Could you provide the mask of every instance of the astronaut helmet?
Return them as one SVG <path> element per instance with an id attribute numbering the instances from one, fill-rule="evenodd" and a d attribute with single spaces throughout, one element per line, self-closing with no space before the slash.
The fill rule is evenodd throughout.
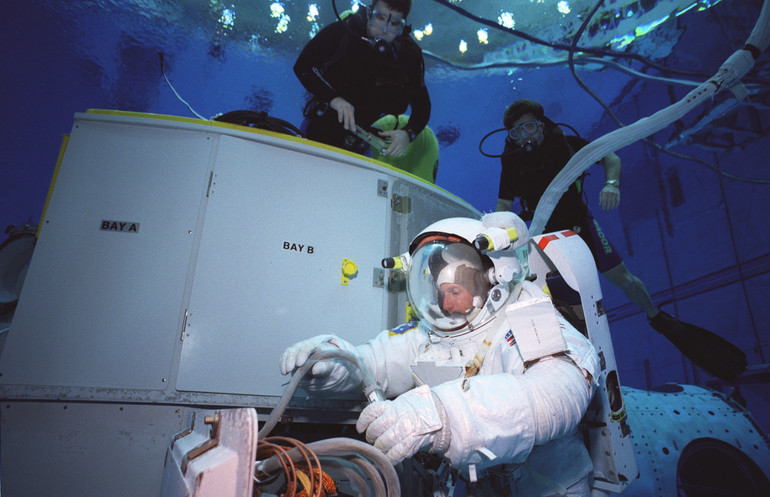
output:
<path id="1" fill-rule="evenodd" d="M 476 329 L 491 320 L 499 307 L 489 304 L 490 296 L 508 295 L 511 287 L 526 278 L 528 270 L 528 248 L 529 236 L 526 224 L 517 216 L 509 211 L 484 215 L 481 220 L 469 218 L 448 218 L 431 224 L 415 237 L 410 246 L 407 272 L 407 294 L 413 308 L 423 323 L 440 335 L 452 336 Z"/>

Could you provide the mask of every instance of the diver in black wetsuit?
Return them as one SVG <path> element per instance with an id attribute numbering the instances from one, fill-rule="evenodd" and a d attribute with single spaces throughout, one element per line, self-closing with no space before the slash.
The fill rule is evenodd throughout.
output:
<path id="1" fill-rule="evenodd" d="M 572 230 L 583 238 L 593 255 L 598 271 L 626 294 L 629 300 L 643 309 L 651 326 L 668 339 L 685 355 L 702 368 L 721 379 L 732 380 L 743 372 L 747 365 L 745 353 L 721 337 L 707 330 L 683 321 L 655 307 L 643 282 L 629 271 L 582 199 L 578 179 L 563 195 L 546 224 L 545 231 Z M 496 211 L 511 211 L 514 197 L 520 197 L 523 210 L 522 218 L 529 219 L 549 184 L 575 153 L 590 142 L 579 137 L 566 136 L 558 126 L 545 116 L 543 106 L 536 101 L 521 99 L 506 107 L 503 120 L 508 133 L 505 149 L 501 157 L 502 168 Z M 620 200 L 620 185 L 621 163 L 617 155 L 611 152 L 601 160 L 607 178 L 599 199 L 600 206 L 606 210 L 617 208 Z"/>
<path id="2" fill-rule="evenodd" d="M 307 120 L 306 136 L 313 140 L 361 153 L 366 152 L 367 144 L 351 133 L 358 125 L 370 132 L 372 123 L 382 116 L 390 114 L 397 116 L 404 113 L 410 105 L 412 112 L 407 126 L 400 130 L 378 131 L 379 136 L 392 140 L 384 155 L 400 156 L 427 124 L 430 116 L 431 103 L 424 81 L 424 63 L 421 49 L 409 35 L 406 19 L 411 7 L 411 0 L 375 0 L 371 7 L 364 8 L 324 28 L 304 47 L 295 64 L 294 71 L 303 86 L 313 95 L 304 109 Z"/>

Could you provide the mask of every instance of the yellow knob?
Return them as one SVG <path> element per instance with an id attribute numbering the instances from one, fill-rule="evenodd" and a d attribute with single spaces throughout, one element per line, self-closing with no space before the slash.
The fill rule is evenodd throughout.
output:
<path id="1" fill-rule="evenodd" d="M 345 276 L 349 277 L 354 275 L 358 271 L 356 263 L 348 259 L 344 259 L 343 264 L 342 271 Z"/>
<path id="2" fill-rule="evenodd" d="M 355 262 L 347 258 L 343 258 L 342 265 L 342 277 L 341 281 L 343 285 L 348 285 L 348 279 L 352 277 L 359 271 Z"/>

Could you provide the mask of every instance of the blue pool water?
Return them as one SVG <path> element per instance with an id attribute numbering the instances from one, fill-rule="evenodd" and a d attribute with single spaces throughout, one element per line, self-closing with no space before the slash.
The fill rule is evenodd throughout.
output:
<path id="1" fill-rule="evenodd" d="M 309 4 L 282 3 L 294 20 L 283 33 L 277 33 L 282 17 L 269 14 L 272 2 L 166 1 L 29 1 L 9 7 L 0 21 L 2 116 L 0 182 L 0 227 L 39 222 L 63 133 L 69 133 L 74 113 L 97 108 L 193 116 L 167 85 L 160 71 L 159 53 L 163 53 L 168 77 L 180 95 L 203 117 L 239 109 L 260 110 L 299 126 L 306 94 L 290 70 L 314 23 L 300 21 Z M 699 161 L 668 155 L 649 145 L 635 143 L 617 151 L 623 162 L 621 205 L 617 211 L 603 212 L 595 204 L 604 179 L 602 169 L 593 167 L 586 182 L 586 198 L 631 271 L 643 280 L 655 301 L 671 313 L 721 334 L 746 352 L 751 366 L 769 363 L 770 347 L 770 193 L 768 164 L 770 112 L 770 58 L 763 54 L 745 80 L 751 97 L 738 103 L 729 91 L 650 137 L 658 144 Z M 489 47 L 473 39 L 481 27 L 436 3 L 424 0 L 409 18 L 420 30 L 433 23 L 433 37 L 421 43 L 429 52 L 426 80 L 434 106 L 429 125 L 440 137 L 441 151 L 437 184 L 486 212 L 495 209 L 500 163 L 479 153 L 479 141 L 489 132 L 500 127 L 505 106 L 519 97 L 542 101 L 551 120 L 571 124 L 583 137 L 595 139 L 617 128 L 616 122 L 574 79 L 562 53 L 515 45 L 513 35 L 489 28 Z M 642 74 L 633 75 L 604 64 L 578 65 L 578 75 L 627 125 L 680 100 L 693 87 L 669 82 L 673 78 L 701 82 L 716 71 L 724 60 L 745 43 L 762 4 L 758 1 L 697 2 L 697 7 L 666 21 L 622 48 L 616 40 L 614 48 L 636 52 L 666 67 L 695 73 L 694 77 L 663 73 L 639 62 L 622 64 Z M 702 385 L 712 380 L 648 327 L 644 315 L 615 288 L 602 281 L 622 384 L 644 388 L 675 380 Z M 554 41 L 565 41 L 582 18 L 542 9 L 516 24 Z M 598 43 L 598 35 L 635 33 L 617 14 L 633 20 L 634 11 L 688 2 L 606 2 L 615 8 L 586 40 Z M 747 384 L 742 391 L 763 425 L 768 427 L 767 388 Z M 506 2 L 490 3 L 476 13 L 497 15 Z M 502 150 L 502 141 L 497 134 L 484 144 L 487 151 Z M 471 43 L 466 58 L 457 48 L 463 36 Z M 323 20 L 330 21 L 328 4 L 323 3 Z M 556 8 L 557 1 L 541 3 Z"/>

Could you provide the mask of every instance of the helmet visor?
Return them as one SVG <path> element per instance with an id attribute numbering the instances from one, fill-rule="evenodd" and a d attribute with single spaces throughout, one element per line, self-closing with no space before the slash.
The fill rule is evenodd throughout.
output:
<path id="1" fill-rule="evenodd" d="M 431 328 L 445 332 L 458 331 L 465 327 L 473 318 L 486 300 L 487 294 L 491 286 L 486 278 L 480 254 L 468 244 L 448 241 L 434 240 L 419 247 L 412 255 L 411 262 L 407 272 L 407 295 L 418 317 Z"/>

